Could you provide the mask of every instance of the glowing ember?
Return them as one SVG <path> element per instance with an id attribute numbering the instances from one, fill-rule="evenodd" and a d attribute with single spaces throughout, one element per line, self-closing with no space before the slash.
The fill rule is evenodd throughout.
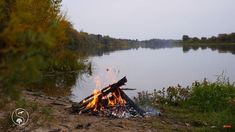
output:
<path id="1" fill-rule="evenodd" d="M 78 103 L 73 104 L 72 109 L 73 112 L 79 112 L 79 114 L 84 113 L 89 113 L 102 116 L 109 116 L 121 118 L 127 118 L 131 116 L 139 116 L 143 117 L 145 112 L 141 109 L 123 92 L 123 88 L 119 88 L 124 85 L 127 81 L 126 77 L 124 77 L 116 83 L 113 83 L 113 84 L 106 87 L 101 90 L 99 90 L 96 88 L 90 96 L 88 96 L 80 102 Z M 98 77 L 96 80 L 96 86 L 100 87 L 100 82 Z"/>
<path id="2" fill-rule="evenodd" d="M 94 94 L 92 101 L 89 102 L 86 106 L 86 108 L 90 108 L 94 111 L 100 110 L 101 111 L 105 111 L 103 110 L 107 107 L 113 107 L 117 105 L 122 106 L 123 106 L 127 103 L 126 102 L 121 96 L 121 94 L 119 90 L 115 91 L 117 92 L 112 92 L 111 95 L 102 96 L 102 94 L 100 90 L 95 89 L 93 92 L 93 96 Z"/>
<path id="3" fill-rule="evenodd" d="M 94 79 L 95 84 L 96 88 L 93 92 L 93 97 L 90 101 L 85 107 L 87 109 L 91 109 L 93 111 L 104 111 L 105 108 L 109 107 L 113 107 L 117 105 L 123 106 L 127 103 L 126 102 L 122 97 L 120 91 L 121 90 L 116 90 L 111 92 L 111 93 L 104 96 L 100 90 L 99 90 L 101 87 L 101 80 L 99 76 L 96 76 Z M 109 80 L 114 81 L 116 80 L 116 78 L 113 73 L 114 73 L 112 69 L 111 71 L 111 68 L 109 68 L 110 70 L 108 76 L 109 76 Z M 83 104 L 84 103 L 88 100 L 83 100 Z M 106 89 L 109 90 L 110 88 Z"/>

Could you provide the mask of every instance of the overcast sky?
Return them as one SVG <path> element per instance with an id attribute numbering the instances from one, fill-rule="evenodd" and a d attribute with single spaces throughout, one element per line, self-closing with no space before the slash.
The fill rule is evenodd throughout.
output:
<path id="1" fill-rule="evenodd" d="M 220 33 L 228 33 L 235 32 L 235 0 L 63 0 L 63 11 L 67 11 L 67 16 L 74 25 L 75 28 L 90 33 L 106 35 L 117 38 L 139 39 L 139 40 L 155 38 L 170 39 L 181 39 L 184 34 L 191 36 L 195 36 L 199 37 L 204 36 L 208 37 Z"/>

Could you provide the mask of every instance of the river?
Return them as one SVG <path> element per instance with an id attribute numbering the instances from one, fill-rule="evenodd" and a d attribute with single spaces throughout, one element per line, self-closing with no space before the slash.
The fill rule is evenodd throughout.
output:
<path id="1" fill-rule="evenodd" d="M 94 89 L 96 88 L 100 89 L 104 87 L 117 81 L 126 75 L 128 81 L 125 88 L 135 88 L 138 90 L 132 91 L 126 91 L 127 94 L 132 97 L 138 94 L 136 92 L 145 91 L 152 91 L 155 89 L 159 90 L 164 87 L 175 86 L 179 84 L 184 87 L 190 85 L 195 81 L 200 81 L 206 78 L 210 81 L 215 81 L 219 75 L 223 73 L 229 78 L 231 82 L 235 81 L 235 56 L 230 53 L 221 53 L 216 50 L 212 50 L 208 48 L 204 49 L 190 50 L 186 52 L 182 50 L 182 47 L 178 47 L 174 48 L 169 48 L 151 49 L 143 48 L 119 51 L 114 52 L 100 56 L 94 56 L 89 58 L 89 60 L 92 64 L 93 72 L 91 76 L 85 74 L 80 77 L 76 80 L 76 84 L 71 89 L 72 94 L 71 99 L 74 101 L 79 101 L 85 97 L 91 94 Z"/>

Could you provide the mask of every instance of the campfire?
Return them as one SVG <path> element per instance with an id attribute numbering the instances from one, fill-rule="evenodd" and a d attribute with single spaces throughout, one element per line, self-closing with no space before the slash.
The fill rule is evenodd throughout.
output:
<path id="1" fill-rule="evenodd" d="M 124 77 L 116 83 L 113 84 L 106 87 L 101 90 L 99 90 L 95 89 L 93 93 L 89 96 L 85 98 L 80 102 L 78 103 L 74 103 L 72 106 L 72 112 L 75 113 L 80 113 L 78 114 L 86 113 L 94 115 L 105 116 L 110 116 L 122 118 L 133 116 L 141 116 L 143 117 L 145 112 L 136 105 L 124 92 L 124 90 L 129 90 L 127 89 L 119 88 L 124 85 L 127 81 L 126 77 Z"/>

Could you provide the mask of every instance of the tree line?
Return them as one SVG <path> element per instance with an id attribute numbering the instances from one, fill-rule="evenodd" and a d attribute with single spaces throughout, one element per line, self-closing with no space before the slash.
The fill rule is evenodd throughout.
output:
<path id="1" fill-rule="evenodd" d="M 83 72 L 90 68 L 84 61 L 88 55 L 102 54 L 116 50 L 128 49 L 136 47 L 135 43 L 139 41 L 124 39 L 115 39 L 108 36 L 89 34 L 85 32 L 80 32 L 73 28 L 73 25 L 68 21 L 66 17 L 61 11 L 61 4 L 62 0 L 1 0 L 0 3 L 0 98 L 1 96 L 0 105 L 8 100 L 20 98 L 20 89 L 42 81 L 45 74 L 49 72 L 65 72 L 70 71 Z"/>
<path id="2" fill-rule="evenodd" d="M 70 31 L 73 30 L 72 24 L 67 20 L 65 15 L 60 10 L 61 4 L 61 0 L 1 0 L 0 3 L 0 98 L 1 96 L 0 105 L 7 100 L 19 98 L 20 88 L 25 87 L 32 83 L 41 81 L 45 72 L 62 71 L 67 71 L 76 70 L 80 71 L 84 70 L 86 66 L 82 60 L 83 57 L 70 49 L 71 41 Z M 81 57 L 80 61 L 77 60 Z"/>
<path id="3" fill-rule="evenodd" d="M 1 96 L 0 106 L 4 99 L 9 100 L 19 98 L 20 89 L 43 80 L 44 75 L 49 72 L 65 72 L 69 71 L 86 72 L 89 67 L 84 61 L 88 55 L 101 55 L 116 50 L 121 50 L 133 48 L 146 47 L 154 48 L 153 42 L 160 42 L 161 40 L 142 41 L 126 39 L 115 39 L 108 36 L 89 34 L 85 32 L 76 30 L 61 11 L 61 4 L 62 0 L 1 0 L 0 3 L 0 98 Z M 164 41 L 164 43 L 168 43 L 168 41 Z"/>
<path id="4" fill-rule="evenodd" d="M 80 32 L 74 29 L 71 29 L 71 31 L 69 31 L 70 36 L 69 38 L 70 42 L 69 43 L 68 48 L 81 54 L 83 55 L 81 56 L 99 55 L 103 55 L 104 53 L 111 52 L 117 50 L 123 50 L 127 49 L 136 48 L 139 46 L 136 44 L 140 42 L 136 40 L 124 39 L 116 39 L 106 35 L 94 34 L 89 34 L 85 32 L 81 31 Z"/>
<path id="5" fill-rule="evenodd" d="M 200 48 L 202 49 L 206 49 L 209 48 L 213 50 L 217 50 L 219 52 L 223 53 L 228 52 L 234 54 L 235 54 L 235 45 L 234 47 L 235 41 L 235 33 L 232 33 L 228 34 L 219 34 L 216 36 L 208 37 L 210 38 L 203 37 L 200 39 L 196 37 L 190 37 L 187 35 L 183 35 L 182 39 L 183 49 L 184 52 L 188 52 L 191 49 L 196 50 Z"/>
<path id="6" fill-rule="evenodd" d="M 223 34 L 218 34 L 217 36 L 207 37 L 209 38 L 205 37 L 200 37 L 202 38 L 194 37 L 190 37 L 187 35 L 183 35 L 182 37 L 182 41 L 188 43 L 195 43 L 193 42 L 198 43 L 198 42 L 203 43 L 235 43 L 235 33 L 225 34 L 225 33 Z"/>

